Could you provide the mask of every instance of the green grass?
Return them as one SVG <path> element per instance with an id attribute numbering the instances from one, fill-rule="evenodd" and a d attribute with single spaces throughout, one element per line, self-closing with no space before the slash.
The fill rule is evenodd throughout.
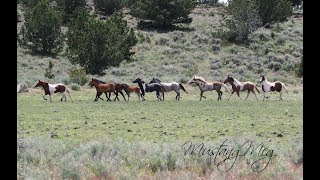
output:
<path id="1" fill-rule="evenodd" d="M 270 99 L 266 101 L 256 101 L 252 94 L 246 101 L 241 101 L 235 94 L 227 101 L 228 94 L 224 93 L 222 101 L 217 101 L 217 96 L 215 92 L 208 92 L 204 94 L 207 98 L 199 102 L 199 89 L 185 85 L 190 94 L 182 93 L 182 101 L 174 101 L 175 93 L 169 93 L 165 97 L 165 101 L 156 101 L 154 93 L 147 94 L 146 101 L 138 102 L 137 97 L 132 95 L 130 102 L 121 101 L 111 102 L 103 101 L 93 102 L 95 95 L 95 89 L 83 89 L 79 91 L 72 91 L 72 96 L 74 101 L 60 102 L 60 95 L 54 94 L 52 103 L 43 100 L 40 93 L 33 89 L 31 93 L 17 93 L 17 137 L 17 157 L 18 177 L 71 179 L 78 178 L 98 177 L 103 178 L 136 178 L 149 177 L 187 178 L 206 177 L 210 178 L 247 177 L 257 178 L 284 177 L 291 179 L 298 179 L 302 177 L 303 161 L 302 137 L 303 111 L 302 93 L 297 94 L 292 91 L 298 90 L 302 92 L 300 87 L 291 87 L 288 94 L 284 94 L 283 101 L 277 101 L 278 94 L 270 94 Z M 239 147 L 246 141 L 250 140 L 257 144 L 264 143 L 267 148 L 273 149 L 275 154 L 274 159 L 263 173 L 255 173 L 251 171 L 250 163 L 256 156 L 250 156 L 239 159 L 233 168 L 225 173 L 220 173 L 214 164 L 205 157 L 201 157 L 190 155 L 184 156 L 181 145 L 187 141 L 206 143 L 206 147 L 218 147 L 225 138 L 229 140 L 228 147 Z M 246 93 L 241 93 L 243 98 Z"/>
<path id="2" fill-rule="evenodd" d="M 107 137 L 111 139 L 121 138 L 130 141 L 141 141 L 170 142 L 191 140 L 204 141 L 213 141 L 219 137 L 230 137 L 239 136 L 249 132 L 259 136 L 263 140 L 277 141 L 281 143 L 287 142 L 289 138 L 302 133 L 302 94 L 293 94 L 291 91 L 289 95 L 284 93 L 284 101 L 277 101 L 278 94 L 271 94 L 271 99 L 264 102 L 255 100 L 253 95 L 250 95 L 247 101 L 242 101 L 234 94 L 230 100 L 226 100 L 228 94 L 224 93 L 222 101 L 217 101 L 217 97 L 216 93 L 210 93 L 206 92 L 207 99 L 199 101 L 198 88 L 193 88 L 190 94 L 181 93 L 182 97 L 181 101 L 174 101 L 175 93 L 172 92 L 165 96 L 165 101 L 161 102 L 156 100 L 154 93 L 147 94 L 146 101 L 138 102 L 137 96 L 133 94 L 130 102 L 124 102 L 121 96 L 121 101 L 111 102 L 103 101 L 93 102 L 95 95 L 95 91 L 86 91 L 72 92 L 74 102 L 60 102 L 60 95 L 54 95 L 52 103 L 43 100 L 40 94 L 30 93 L 18 94 L 18 127 L 23 137 L 50 137 L 53 132 L 57 134 L 59 139 L 72 139 L 81 142 L 85 142 L 96 138 Z M 281 133 L 284 137 L 278 138 L 277 135 Z M 246 94 L 242 92 L 243 99 Z"/>

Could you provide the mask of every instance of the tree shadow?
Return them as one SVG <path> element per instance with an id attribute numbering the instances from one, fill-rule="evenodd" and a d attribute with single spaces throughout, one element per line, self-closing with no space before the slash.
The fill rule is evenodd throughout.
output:
<path id="1" fill-rule="evenodd" d="M 165 33 L 173 31 L 179 31 L 190 32 L 196 30 L 192 27 L 190 27 L 187 25 L 182 23 L 178 23 L 170 25 L 162 26 L 155 23 L 151 21 L 139 21 L 137 27 L 140 30 L 147 31 L 149 32 L 156 31 L 160 33 Z"/>

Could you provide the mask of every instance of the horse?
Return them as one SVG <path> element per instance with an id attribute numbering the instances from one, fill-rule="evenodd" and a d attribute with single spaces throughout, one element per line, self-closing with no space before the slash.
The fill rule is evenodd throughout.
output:
<path id="1" fill-rule="evenodd" d="M 287 87 L 284 85 L 285 84 L 279 81 L 273 82 L 268 82 L 268 80 L 262 75 L 260 79 L 260 83 L 262 83 L 262 90 L 264 93 L 263 102 L 266 97 L 267 93 L 271 91 L 272 92 L 276 91 L 279 92 L 280 96 L 279 100 L 282 100 L 282 89 L 286 89 L 285 90 L 288 94 Z"/>
<path id="2" fill-rule="evenodd" d="M 94 101 L 97 101 L 98 99 L 99 98 L 103 100 L 100 96 L 102 93 L 106 93 L 105 94 L 107 98 L 107 101 L 111 101 L 112 100 L 108 97 L 107 93 L 111 92 L 116 93 L 115 86 L 115 84 L 113 83 L 104 83 L 104 82 L 94 78 L 92 78 L 90 82 L 89 81 L 89 85 L 92 87 L 95 86 L 97 93 L 96 92 L 96 97 Z"/>
<path id="3" fill-rule="evenodd" d="M 140 102 L 140 98 L 142 95 L 141 96 L 141 91 L 139 87 L 135 86 L 130 86 L 124 83 L 122 85 L 124 90 L 126 93 L 128 97 L 128 102 L 129 100 L 130 94 L 131 92 L 135 92 L 138 96 Z"/>
<path id="4" fill-rule="evenodd" d="M 155 78 L 153 78 L 150 82 L 149 84 L 154 83 L 159 83 L 164 87 L 165 91 L 166 92 L 175 91 L 177 95 L 176 96 L 176 100 L 180 100 L 180 94 L 179 89 L 181 88 L 184 92 L 188 94 L 188 93 L 185 89 L 182 84 L 176 82 L 166 83 L 162 83 L 159 79 Z"/>
<path id="5" fill-rule="evenodd" d="M 49 95 L 50 99 L 50 102 L 52 102 L 51 95 L 55 93 L 61 93 L 62 95 L 62 97 L 60 101 L 63 101 L 63 97 L 64 98 L 66 102 L 66 97 L 65 92 L 67 93 L 71 100 L 72 101 L 73 101 L 71 97 L 69 88 L 65 85 L 61 83 L 57 84 L 49 84 L 49 83 L 44 81 L 38 80 L 37 84 L 34 86 L 37 87 L 41 86 L 44 90 L 45 94 L 42 96 L 44 100 L 48 100 L 44 97 L 47 95 Z"/>
<path id="6" fill-rule="evenodd" d="M 123 92 L 122 93 L 123 88 L 122 84 L 121 84 L 117 82 L 111 82 L 115 84 L 115 93 L 116 97 L 114 98 L 114 102 L 117 98 L 118 101 L 120 101 L 118 97 L 118 93 L 120 93 L 126 102 L 126 99 Z M 111 101 L 110 96 L 111 98 L 111 91 L 107 92 L 110 94 L 107 96 L 107 93 L 105 93 L 107 97 L 107 100 L 110 101 Z M 94 79 L 101 83 L 106 84 L 106 82 L 96 79 Z M 102 99 L 103 100 L 100 96 L 98 98 Z"/>
<path id="7" fill-rule="evenodd" d="M 141 96 L 144 102 L 145 98 L 144 97 L 146 92 L 151 92 L 156 91 L 157 100 L 164 100 L 164 94 L 165 90 L 163 86 L 159 83 L 155 83 L 149 84 L 145 83 L 144 81 L 139 78 L 136 79 L 132 82 L 134 83 L 138 83 L 139 86 L 142 93 L 141 92 Z M 161 99 L 160 91 L 162 94 L 163 98 Z"/>
<path id="8" fill-rule="evenodd" d="M 203 77 L 195 76 L 187 83 L 190 85 L 200 86 L 199 87 L 200 91 L 200 102 L 202 98 L 207 98 L 202 94 L 206 91 L 211 91 L 216 90 L 216 91 L 218 94 L 218 100 L 219 100 L 223 99 L 221 97 L 223 93 L 221 90 L 222 87 L 224 87 L 227 91 L 229 94 L 229 90 L 225 84 L 221 82 L 215 81 L 212 82 L 206 81 L 205 80 Z"/>
<path id="9" fill-rule="evenodd" d="M 232 87 L 232 91 L 228 99 L 229 100 L 231 96 L 234 92 L 236 92 L 239 98 L 242 100 L 239 93 L 241 91 L 247 91 L 247 95 L 245 99 L 245 101 L 248 97 L 250 92 L 252 92 L 255 96 L 258 101 L 258 98 L 254 90 L 255 88 L 260 95 L 260 92 L 254 83 L 248 81 L 244 82 L 240 82 L 236 79 L 230 76 L 228 76 L 223 83 L 226 84 L 226 83 L 230 83 Z"/>

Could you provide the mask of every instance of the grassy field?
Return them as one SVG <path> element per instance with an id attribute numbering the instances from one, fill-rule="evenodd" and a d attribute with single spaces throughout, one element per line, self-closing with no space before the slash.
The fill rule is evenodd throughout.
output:
<path id="1" fill-rule="evenodd" d="M 130 102 L 121 101 L 111 102 L 103 101 L 93 102 L 95 95 L 95 89 L 86 89 L 79 91 L 72 91 L 72 96 L 74 101 L 60 102 L 60 95 L 54 95 L 52 103 L 43 100 L 39 91 L 35 90 L 30 93 L 19 93 L 17 106 L 18 118 L 18 174 L 22 177 L 49 177 L 50 174 L 58 178 L 69 178 L 94 176 L 107 178 L 112 177 L 164 177 L 195 177 L 199 176 L 225 178 L 242 175 L 252 177 L 270 178 L 270 176 L 298 179 L 302 177 L 302 166 L 300 166 L 302 155 L 302 145 L 303 105 L 302 98 L 303 92 L 301 87 L 291 87 L 288 94 L 284 94 L 284 101 L 277 101 L 278 94 L 270 94 L 271 98 L 266 101 L 256 101 L 253 95 L 250 95 L 247 101 L 242 101 L 234 95 L 227 101 L 228 94 L 224 93 L 222 101 L 217 101 L 217 93 L 205 93 L 206 99 L 199 101 L 199 90 L 194 87 L 187 87 L 191 94 L 182 93 L 181 101 L 174 101 L 175 93 L 169 93 L 165 97 L 165 101 L 156 101 L 155 93 L 147 94 L 146 101 L 139 102 L 136 96 L 132 95 Z M 277 157 L 264 173 L 253 173 L 248 163 L 242 159 L 236 167 L 227 173 L 220 173 L 213 165 L 202 158 L 195 158 L 187 156 L 194 161 L 186 163 L 185 158 L 181 150 L 181 145 L 187 141 L 209 143 L 217 146 L 224 139 L 229 139 L 236 148 L 247 139 L 260 143 L 264 142 L 269 147 L 273 148 Z M 93 152 L 100 154 L 98 159 L 91 156 Z M 119 154 L 109 154 L 119 150 Z M 299 146 L 296 141 L 300 137 Z M 240 167 L 247 167 L 245 171 Z M 292 175 L 298 173 L 297 177 Z"/>
<path id="2" fill-rule="evenodd" d="M 278 94 L 272 94 L 272 100 L 264 101 L 256 101 L 253 95 L 250 95 L 247 101 L 242 101 L 234 94 L 230 100 L 225 100 L 229 95 L 224 92 L 224 100 L 218 101 L 216 92 L 205 93 L 208 99 L 199 100 L 198 88 L 194 88 L 190 95 L 183 92 L 181 101 L 176 101 L 174 92 L 168 93 L 163 102 L 157 101 L 154 94 L 147 94 L 147 100 L 142 102 L 138 102 L 138 98 L 134 93 L 128 103 L 123 100 L 114 102 L 101 101 L 93 102 L 95 95 L 95 90 L 88 90 L 76 92 L 72 92 L 74 102 L 60 102 L 60 95 L 54 95 L 52 104 L 43 100 L 40 94 L 36 93 L 18 94 L 18 112 L 19 128 L 23 137 L 50 137 L 52 133 L 56 133 L 59 139 L 73 139 L 82 142 L 97 138 L 106 137 L 111 139 L 115 139 L 119 137 L 129 141 L 136 141 L 143 140 L 159 142 L 185 141 L 191 139 L 201 141 L 211 141 L 221 136 L 226 137 L 232 137 L 241 135 L 244 133 L 250 132 L 258 136 L 265 140 L 277 141 L 283 143 L 287 142 L 289 138 L 302 132 L 302 90 L 297 94 L 290 92 L 290 95 L 284 94 L 285 99 L 282 101 L 274 101 L 278 98 Z M 284 136 L 280 138 L 276 137 L 280 134 Z M 243 98 L 247 95 L 243 93 Z"/>
<path id="3" fill-rule="evenodd" d="M 155 93 L 147 94 L 146 101 L 140 102 L 134 93 L 127 103 L 120 97 L 120 101 L 112 102 L 102 101 L 94 102 L 95 90 L 87 85 L 79 86 L 81 91 L 72 91 L 73 102 L 60 102 L 61 95 L 54 94 L 52 103 L 42 100 L 42 90 L 32 88 L 38 80 L 45 80 L 51 83 L 65 83 L 70 87 L 75 84 L 70 82 L 69 71 L 76 66 L 70 63 L 64 51 L 53 57 L 31 55 L 27 50 L 17 47 L 17 83 L 29 88 L 30 93 L 17 93 L 17 175 L 19 179 L 160 179 L 195 179 L 200 177 L 206 179 L 303 179 L 303 78 L 296 76 L 295 69 L 303 57 L 303 15 L 294 15 L 284 22 L 271 24 L 269 29 L 262 27 L 250 34 L 248 46 L 224 42 L 215 35 L 216 31 L 222 26 L 224 14 L 221 7 L 211 7 L 197 6 L 190 15 L 193 20 L 190 25 L 180 25 L 176 30 L 164 31 L 153 29 L 137 29 L 137 19 L 128 14 L 128 9 L 123 10 L 129 26 L 133 28 L 139 41 L 132 49 L 135 53 L 131 62 L 122 62 L 119 67 L 111 67 L 105 70 L 102 76 L 87 74 L 88 78 L 95 77 L 104 81 L 117 81 L 129 84 L 138 76 L 147 81 L 156 76 L 164 82 L 176 81 L 183 83 L 190 94 L 181 93 L 182 99 L 176 102 L 174 91 L 165 96 L 165 101 L 156 101 Z M 289 89 L 289 94 L 283 93 L 283 101 L 278 101 L 279 94 L 270 94 L 271 98 L 266 101 L 256 101 L 252 93 L 246 101 L 242 101 L 235 94 L 227 101 L 229 95 L 225 92 L 222 97 L 222 101 L 217 101 L 217 92 L 208 92 L 204 94 L 207 98 L 199 102 L 199 91 L 197 87 L 192 87 L 185 84 L 193 75 L 199 75 L 210 81 L 223 81 L 227 75 L 233 75 L 237 80 L 256 82 L 262 73 L 271 81 L 283 81 Z M 220 172 L 212 157 L 183 154 L 182 145 L 186 142 L 205 143 L 206 148 L 219 147 L 226 138 L 230 147 L 239 148 L 247 141 L 252 141 L 258 144 L 262 143 L 270 149 L 274 150 L 274 155 L 269 164 L 266 162 L 253 166 L 253 162 L 260 157 L 259 153 L 239 158 L 233 168 L 227 172 Z M 52 79 L 45 78 L 45 70 L 48 66 L 50 60 L 53 64 L 52 73 L 56 76 Z M 21 22 L 17 22 L 17 34 L 24 22 L 24 10 L 18 4 L 18 12 L 21 16 Z M 262 169 L 267 163 L 268 167 L 261 173 L 252 172 L 255 169 Z M 67 27 L 62 27 L 62 31 L 66 33 Z M 241 93 L 243 99 L 247 93 Z M 262 93 L 257 96 L 262 100 Z M 298 12 L 304 14 L 301 8 Z M 229 161 L 226 165 L 231 166 Z"/>

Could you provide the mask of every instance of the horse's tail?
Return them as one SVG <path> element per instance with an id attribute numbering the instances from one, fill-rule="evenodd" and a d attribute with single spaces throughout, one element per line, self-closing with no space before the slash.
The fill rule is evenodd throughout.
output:
<path id="1" fill-rule="evenodd" d="M 185 89 L 182 84 L 179 83 L 180 88 L 185 92 L 188 94 L 188 93 Z"/>
<path id="2" fill-rule="evenodd" d="M 70 89 L 66 86 L 64 87 L 66 87 L 65 91 L 66 91 L 71 100 L 72 102 L 73 100 L 71 97 L 70 93 Z"/>
<path id="3" fill-rule="evenodd" d="M 229 94 L 230 94 L 230 92 L 227 86 L 223 83 L 221 83 L 225 89 L 226 89 Z"/>
<path id="4" fill-rule="evenodd" d="M 283 84 L 285 83 L 281 83 L 286 92 L 288 93 L 287 87 Z"/>
<path id="5" fill-rule="evenodd" d="M 254 85 L 255 88 L 258 92 L 260 95 L 260 92 L 256 85 Z"/>

